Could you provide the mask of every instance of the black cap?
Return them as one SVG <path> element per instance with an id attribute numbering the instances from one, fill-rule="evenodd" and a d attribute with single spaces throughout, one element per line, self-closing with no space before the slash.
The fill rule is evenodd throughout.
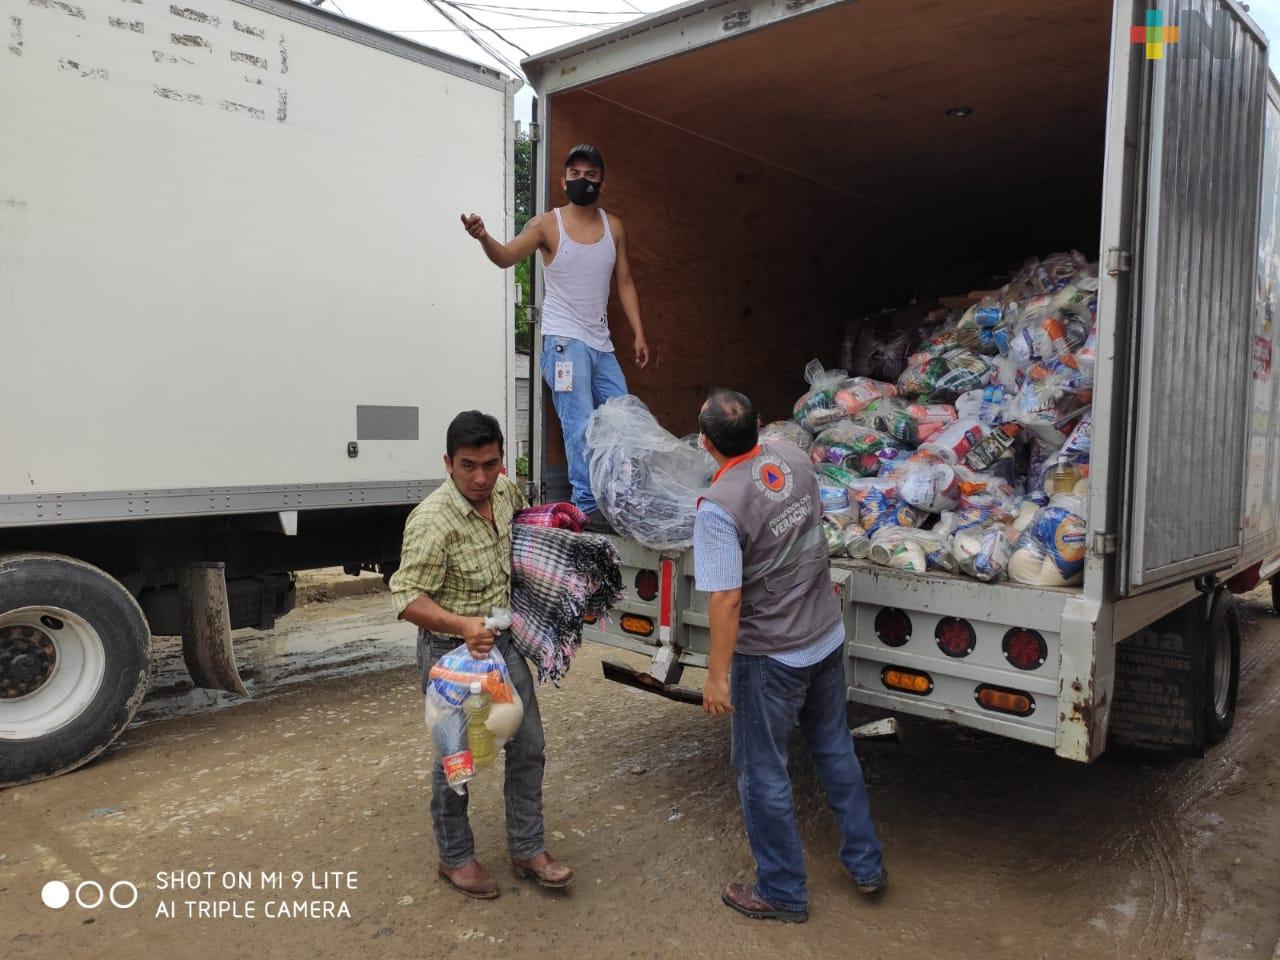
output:
<path id="1" fill-rule="evenodd" d="M 602 155 L 597 148 L 589 144 L 579 144 L 569 151 L 564 164 L 566 168 L 572 164 L 575 159 L 584 159 L 600 169 L 602 175 L 604 174 L 605 166 Z"/>

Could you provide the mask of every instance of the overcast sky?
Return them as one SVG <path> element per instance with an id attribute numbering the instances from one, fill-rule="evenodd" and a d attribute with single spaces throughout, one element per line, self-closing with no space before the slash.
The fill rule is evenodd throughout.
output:
<path id="1" fill-rule="evenodd" d="M 517 65 L 525 54 L 484 29 L 482 23 L 531 54 L 548 50 L 600 30 L 673 5 L 673 0 L 454 0 L 453 5 L 444 7 L 457 20 L 464 23 L 512 65 Z M 436 48 L 511 72 L 509 68 L 463 33 L 432 5 L 439 0 L 323 0 L 324 7 Z M 1280 69 L 1280 0 L 1251 0 L 1246 4 L 1257 23 L 1277 43 L 1271 54 L 1272 69 Z M 531 98 L 527 87 L 517 99 L 517 118 L 529 119 Z"/>

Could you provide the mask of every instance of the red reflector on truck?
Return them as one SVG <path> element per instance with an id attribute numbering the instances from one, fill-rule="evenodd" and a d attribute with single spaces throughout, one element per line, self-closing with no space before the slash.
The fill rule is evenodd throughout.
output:
<path id="1" fill-rule="evenodd" d="M 1032 695 L 1019 691 L 983 685 L 976 689 L 975 698 L 979 705 L 989 710 L 1025 717 L 1031 715 L 1036 707 Z"/>
<path id="2" fill-rule="evenodd" d="M 935 638 L 939 647 L 943 653 L 952 658 L 963 658 L 972 653 L 976 645 L 976 635 L 974 629 L 967 621 L 951 617 L 946 617 L 940 620 L 935 631 Z"/>
<path id="3" fill-rule="evenodd" d="M 892 647 L 901 647 L 909 641 L 912 631 L 912 626 L 909 616 L 903 611 L 896 608 L 885 607 L 880 610 L 876 616 L 874 623 L 874 630 L 877 637 L 885 644 Z"/>
<path id="4" fill-rule="evenodd" d="M 651 602 L 657 597 L 659 589 L 659 578 L 657 572 L 652 570 L 641 570 L 636 574 L 635 585 L 637 595 L 646 602 Z"/>
<path id="5" fill-rule="evenodd" d="M 1021 628 L 1013 628 L 1006 633 L 1002 642 L 1002 648 L 1007 661 L 1020 670 L 1034 670 L 1043 665 L 1047 657 L 1047 644 L 1038 632 Z"/>

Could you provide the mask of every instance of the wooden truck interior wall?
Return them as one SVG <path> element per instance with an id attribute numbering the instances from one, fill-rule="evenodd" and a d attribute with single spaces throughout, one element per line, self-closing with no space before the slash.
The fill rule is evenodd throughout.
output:
<path id="1" fill-rule="evenodd" d="M 1111 7 L 1107 0 L 1074 0 L 1029 13 L 1021 2 L 926 2 L 922 0 L 864 0 L 818 12 L 551 97 L 549 109 L 551 156 L 558 159 L 579 141 L 599 145 L 608 167 L 601 205 L 624 218 L 653 361 L 649 371 L 635 371 L 631 335 L 616 297 L 610 308 L 613 335 L 630 387 L 677 436 L 695 431 L 699 402 L 714 385 L 740 389 L 753 397 L 766 420 L 786 417 L 804 387 L 802 368 L 814 356 L 834 366 L 845 322 L 888 306 L 994 286 L 1026 257 L 1074 247 L 1097 257 Z M 564 463 L 559 431 L 548 401 L 547 462 Z M 556 170 L 549 202 L 565 203 Z M 963 120 L 946 115 L 953 106 L 973 108 Z"/>

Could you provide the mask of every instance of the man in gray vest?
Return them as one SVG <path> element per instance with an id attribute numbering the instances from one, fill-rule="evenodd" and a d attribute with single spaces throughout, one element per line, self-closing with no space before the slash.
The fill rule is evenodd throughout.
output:
<path id="1" fill-rule="evenodd" d="M 699 503 L 694 532 L 695 586 L 709 595 L 711 644 L 703 707 L 710 716 L 732 713 L 732 755 L 749 842 L 758 871 L 755 885 L 727 884 L 722 902 L 751 918 L 803 923 L 809 915 L 804 858 L 787 767 L 789 736 L 798 721 L 842 834 L 841 858 L 860 892 L 871 897 L 884 891 L 886 879 L 880 845 L 871 820 L 867 792 L 847 724 L 843 617 L 830 580 L 827 549 L 821 527 L 821 501 L 814 471 L 806 455 L 789 442 L 759 446 L 756 411 L 747 396 L 731 391 L 717 391 L 704 403 L 699 419 L 703 445 L 720 466 L 711 486 Z"/>

